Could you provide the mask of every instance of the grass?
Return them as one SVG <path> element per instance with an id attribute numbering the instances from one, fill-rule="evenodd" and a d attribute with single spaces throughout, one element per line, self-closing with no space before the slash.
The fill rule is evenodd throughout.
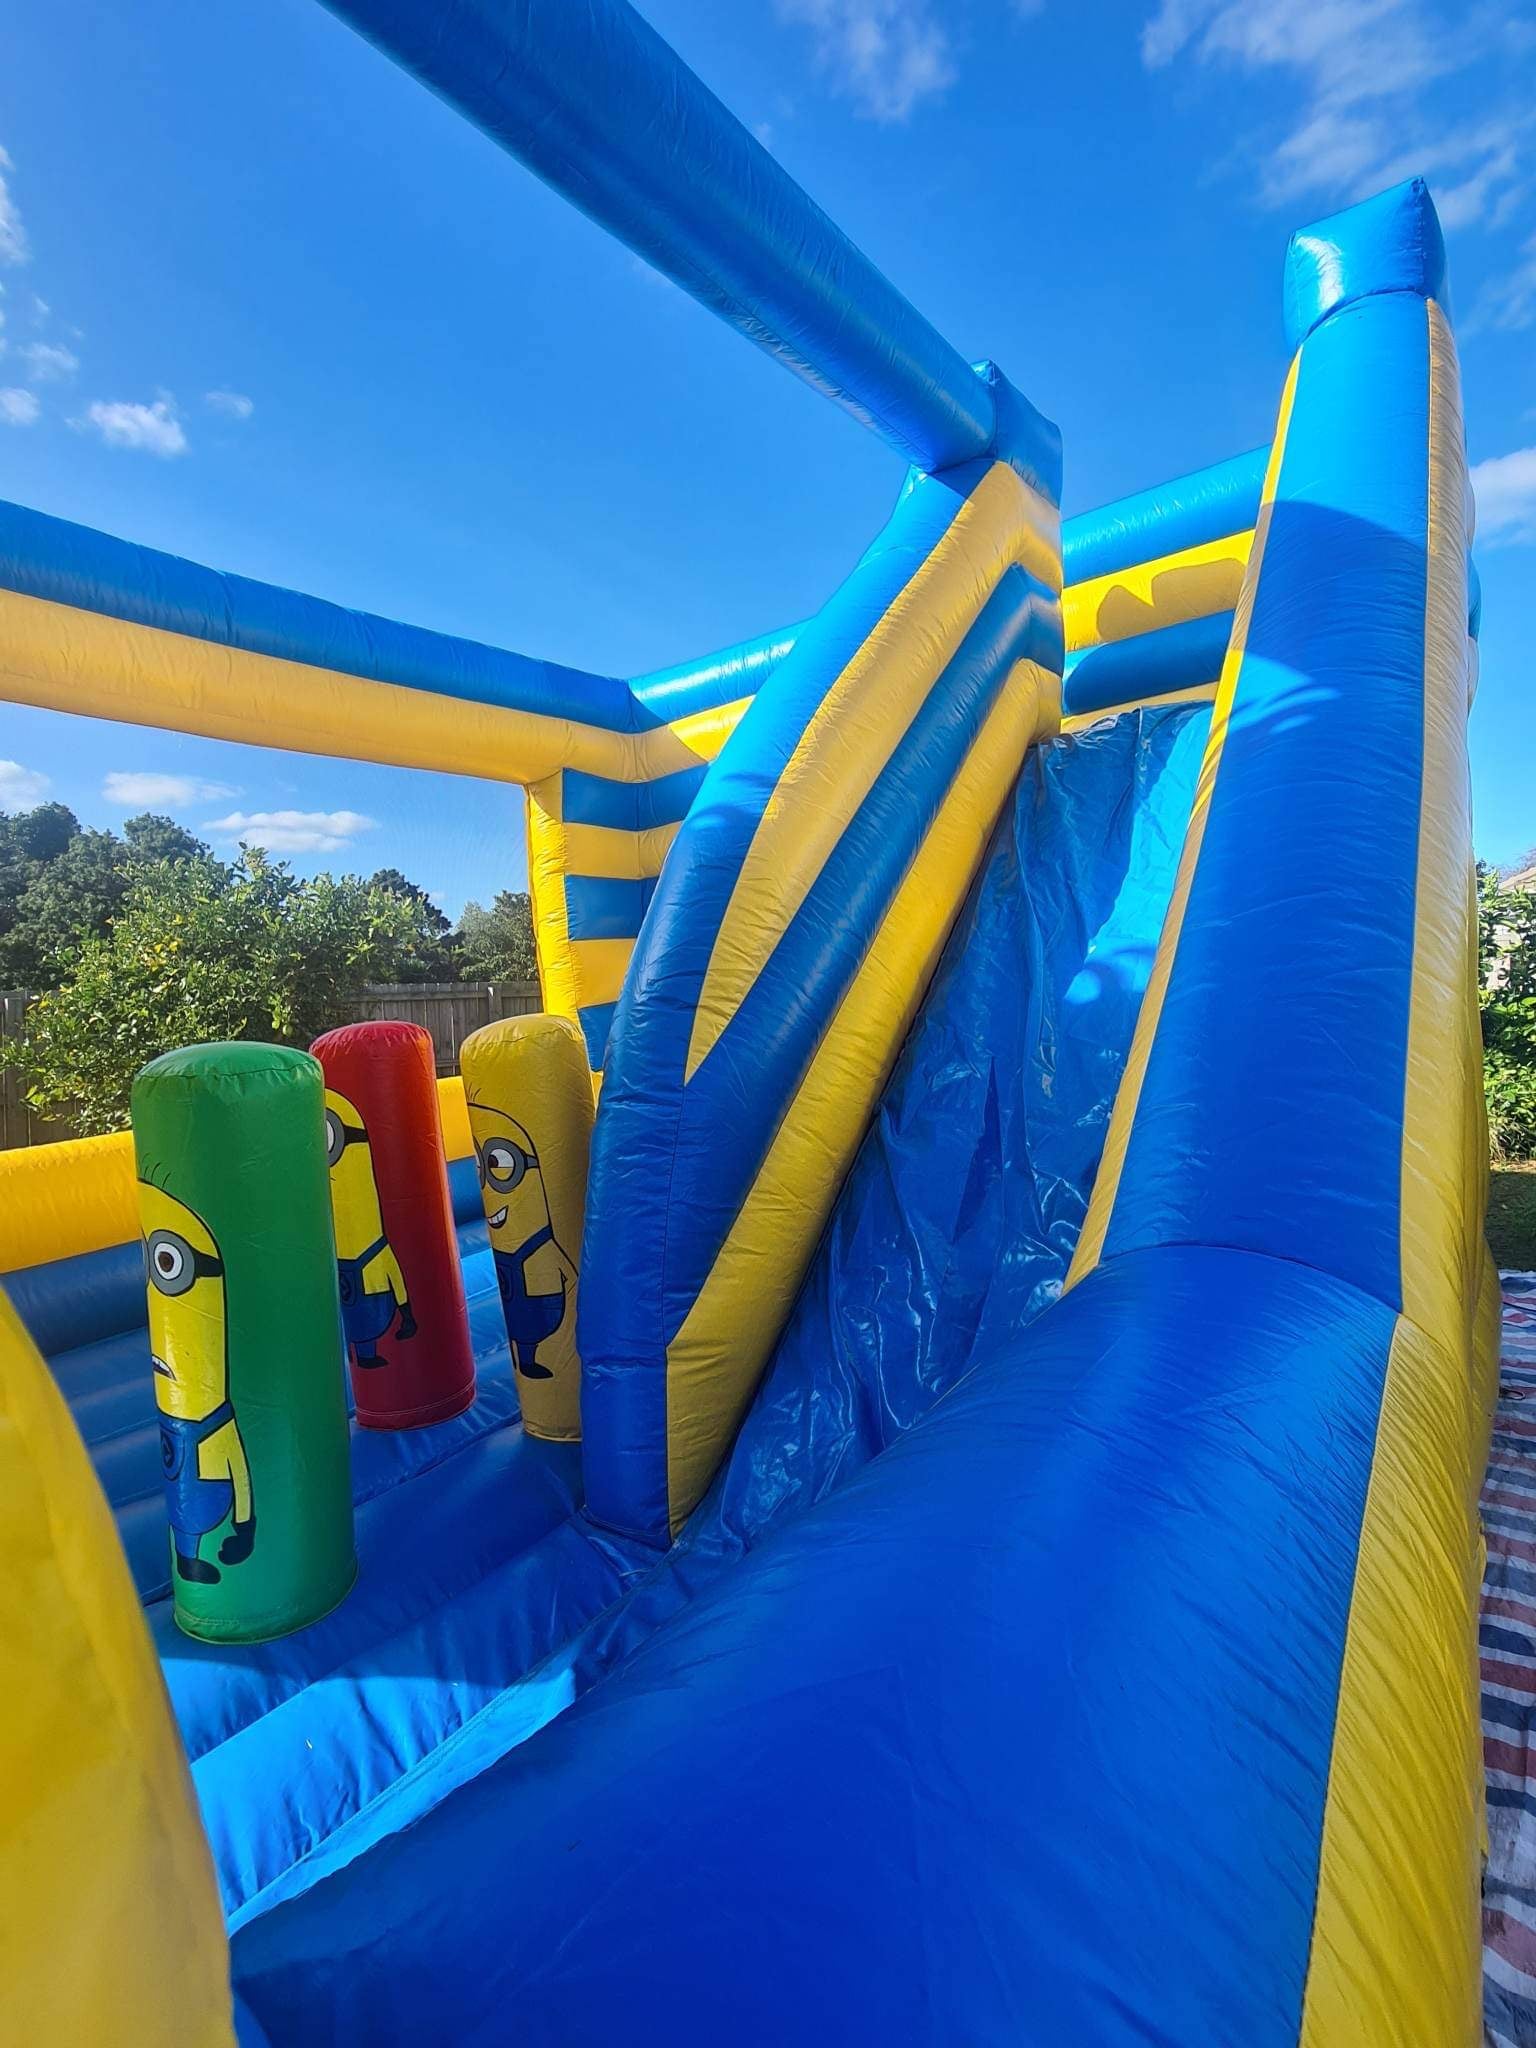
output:
<path id="1" fill-rule="evenodd" d="M 1491 1168 L 1486 1235 L 1496 1264 L 1503 1270 L 1536 1271 L 1536 1161 Z"/>

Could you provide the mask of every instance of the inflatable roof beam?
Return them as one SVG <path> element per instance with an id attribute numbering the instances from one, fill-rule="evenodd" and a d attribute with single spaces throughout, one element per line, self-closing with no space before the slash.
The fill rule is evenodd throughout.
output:
<path id="1" fill-rule="evenodd" d="M 446 13 L 410 0 L 325 0 L 331 9 L 642 258 L 925 470 L 980 457 L 993 443 L 996 424 L 991 391 L 960 354 L 936 332 L 624 0 L 461 0 Z"/>

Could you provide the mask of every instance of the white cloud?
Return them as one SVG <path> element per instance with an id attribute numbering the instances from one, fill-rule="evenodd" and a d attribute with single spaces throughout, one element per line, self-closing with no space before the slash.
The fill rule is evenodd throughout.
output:
<path id="1" fill-rule="evenodd" d="M 1536 234 L 1522 245 L 1514 264 L 1505 275 L 1486 284 L 1475 301 L 1468 319 L 1461 324 L 1464 339 L 1488 329 L 1508 332 L 1523 331 L 1536 323 Z"/>
<path id="2" fill-rule="evenodd" d="M 49 785 L 50 778 L 39 771 L 30 770 L 14 760 L 0 760 L 0 810 L 9 811 L 30 808 L 41 801 Z"/>
<path id="3" fill-rule="evenodd" d="M 1470 476 L 1477 507 L 1477 537 L 1481 543 L 1536 544 L 1536 446 L 1483 461 L 1472 468 Z"/>
<path id="4" fill-rule="evenodd" d="M 1254 74 L 1277 72 L 1292 79 L 1301 96 L 1282 133 L 1258 141 L 1260 198 L 1282 208 L 1310 198 L 1347 200 L 1364 196 L 1417 172 L 1441 175 L 1438 203 L 1445 226 L 1498 225 L 1520 201 L 1530 183 L 1524 159 L 1533 125 L 1527 92 L 1514 112 L 1499 112 L 1489 89 L 1480 119 L 1458 125 L 1428 116 L 1422 103 L 1431 86 L 1479 63 L 1499 80 L 1529 52 L 1517 21 L 1490 4 L 1467 18 L 1443 17 L 1431 0 L 1163 0 L 1140 36 L 1143 62 L 1156 71 L 1185 55 L 1198 63 Z"/>
<path id="5" fill-rule="evenodd" d="M 811 29 L 817 63 L 839 95 L 852 101 L 858 113 L 880 122 L 903 122 L 923 100 L 942 95 L 958 77 L 951 39 L 925 0 L 776 0 L 780 19 Z"/>
<path id="6" fill-rule="evenodd" d="M 36 423 L 40 413 L 40 402 L 34 393 L 21 387 L 0 387 L 0 422 L 8 426 L 27 426 Z"/>
<path id="7" fill-rule="evenodd" d="M 22 264 L 28 261 L 30 254 L 28 237 L 5 176 L 13 167 L 9 154 L 0 146 L 0 264 Z"/>
<path id="8" fill-rule="evenodd" d="M 249 420 L 254 411 L 254 402 L 249 396 L 236 392 L 220 389 L 207 391 L 204 395 L 204 403 L 209 409 L 240 421 Z"/>
<path id="9" fill-rule="evenodd" d="M 255 844 L 274 854 L 328 853 L 343 850 L 360 834 L 376 828 L 378 821 L 350 810 L 308 811 L 286 810 L 247 813 L 237 811 L 207 823 L 204 829 L 224 839 Z"/>
<path id="10" fill-rule="evenodd" d="M 105 776 L 102 786 L 103 800 L 128 808 L 166 805 L 184 807 L 189 804 L 237 795 L 237 786 L 179 775 L 147 771 L 112 771 Z"/>
<path id="11" fill-rule="evenodd" d="M 29 365 L 28 374 L 32 381 L 39 383 L 61 381 L 73 375 L 79 369 L 79 358 L 68 347 L 40 342 L 34 342 L 20 346 L 15 353 Z"/>
<path id="12" fill-rule="evenodd" d="M 92 401 L 84 417 L 70 422 L 73 427 L 95 429 L 108 446 L 144 451 L 165 459 L 184 454 L 189 446 L 172 398 L 163 394 L 150 405 L 120 401 Z"/>

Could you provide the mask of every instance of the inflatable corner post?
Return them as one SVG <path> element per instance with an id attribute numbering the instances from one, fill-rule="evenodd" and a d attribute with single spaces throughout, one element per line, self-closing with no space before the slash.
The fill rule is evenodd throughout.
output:
<path id="1" fill-rule="evenodd" d="M 475 1370 L 449 1196 L 431 1036 L 417 1024 L 375 1021 L 340 1027 L 316 1040 L 312 1049 L 325 1074 L 325 1125 L 341 1302 L 358 1422 L 368 1429 L 410 1429 L 447 1419 L 470 1405 L 475 1395 Z"/>
<path id="2" fill-rule="evenodd" d="M 507 1019 L 484 1027 L 464 1040 L 460 1056 L 482 1199 L 524 1427 L 534 1436 L 567 1441 L 580 1438 L 580 1365 L 576 1342 L 578 1266 L 594 1098 L 583 1040 L 567 1019 L 540 1015 Z"/>
<path id="3" fill-rule="evenodd" d="M 193 1047 L 146 1066 L 133 1087 L 133 1125 L 148 1302 L 149 1338 L 170 1531 L 176 1620 L 188 1634 L 219 1642 L 259 1641 L 303 1627 L 336 1606 L 355 1579 L 348 1442 L 324 1156 L 321 1073 L 314 1059 L 290 1048 L 241 1043 Z"/>
<path id="4" fill-rule="evenodd" d="M 887 526 L 814 618 L 628 681 L 411 629 L 0 505 L 0 689 L 18 702 L 524 785 L 543 1017 L 478 1033 L 435 1094 L 427 1036 L 411 1025 L 348 1026 L 304 1056 L 242 1046 L 174 1056 L 140 1083 L 144 1230 L 168 1254 L 147 1327 L 132 1146 L 122 1137 L 0 1155 L 0 1266 L 97 1466 L 157 1644 L 225 1904 L 239 2006 L 278 2048 L 522 2038 L 1092 2043 L 1094 2048 L 1476 2048 L 1478 2029 L 1477 1499 L 1496 1373 L 1498 1289 L 1480 1240 L 1485 1170 L 1465 721 L 1476 656 L 1459 389 L 1437 218 L 1416 180 L 1302 231 L 1286 264 L 1289 365 L 1271 443 L 1061 523 L 1059 436 L 996 368 L 960 356 L 621 0 L 331 0 L 337 13 L 697 300 L 889 443 L 909 470 Z M 0 1323 L 0 1516 L 23 1680 L 0 1704 L 25 1832 L 0 1843 L 22 1968 L 0 1972 L 6 2038 L 112 2040 L 101 2001 L 119 1986 L 138 2041 L 227 2043 L 230 2006 L 205 1866 L 105 1518 L 52 1393 L 8 1319 Z M 300 1531 L 267 1467 L 296 1448 L 289 1374 L 328 1409 L 327 1535 L 304 1539 L 317 1590 L 351 1568 L 325 1139 L 360 1420 L 351 1455 L 367 1572 L 337 1612 L 279 1645 L 187 1642 L 170 1607 L 239 1600 Z M 196 1404 L 169 1411 L 175 1559 L 167 1558 L 150 1354 L 195 1360 Z M 253 1142 L 236 1104 L 271 1088 Z"/>

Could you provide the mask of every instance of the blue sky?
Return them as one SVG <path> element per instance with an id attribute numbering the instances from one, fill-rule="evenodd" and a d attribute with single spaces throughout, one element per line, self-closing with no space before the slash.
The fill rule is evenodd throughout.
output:
<path id="1" fill-rule="evenodd" d="M 129 10 L 90 0 L 14 0 L 0 94 L 6 201 L 0 208 L 0 491 L 18 500 L 211 563 L 403 618 L 619 674 L 653 668 L 805 615 L 826 597 L 878 525 L 901 478 L 898 460 L 569 209 L 310 0 L 153 0 Z M 1429 174 L 1446 220 L 1480 512 L 1486 627 L 1473 745 L 1480 852 L 1507 861 L 1536 840 L 1536 728 L 1529 683 L 1536 640 L 1536 26 L 1505 0 L 1444 9 L 1426 0 L 1143 0 L 1138 6 L 1029 0 L 647 0 L 651 20 L 958 348 L 994 358 L 1065 430 L 1068 512 L 1266 440 L 1283 371 L 1279 270 L 1289 228 L 1417 169 Z M 456 908 L 524 875 L 517 793 L 494 786 L 272 753 L 3 707 L 0 805 L 56 795 L 99 824 L 151 803 L 227 845 L 241 828 L 313 868 L 400 865 Z"/>

